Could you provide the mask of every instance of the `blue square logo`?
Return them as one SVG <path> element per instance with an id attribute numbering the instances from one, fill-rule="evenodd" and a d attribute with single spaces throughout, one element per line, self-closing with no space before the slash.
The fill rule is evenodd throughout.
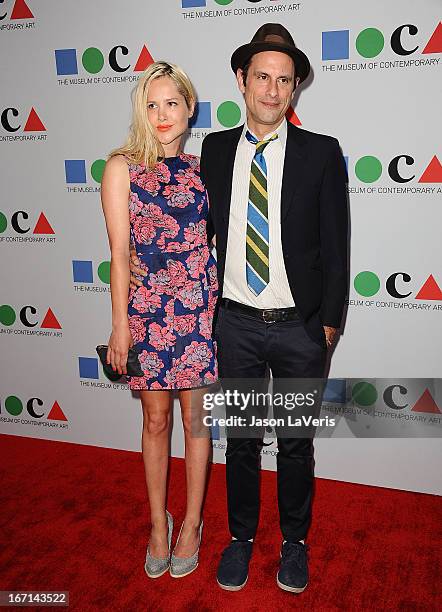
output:
<path id="1" fill-rule="evenodd" d="M 77 57 L 76 49 L 61 49 L 59 50 L 55 50 L 55 54 L 56 66 L 57 75 L 73 75 L 78 74 Z"/>
<path id="2" fill-rule="evenodd" d="M 79 369 L 79 374 L 80 378 L 99 379 L 98 359 L 94 358 L 84 357 L 78 357 Z"/>
<path id="3" fill-rule="evenodd" d="M 198 102 L 195 108 L 195 112 L 193 116 L 189 121 L 189 128 L 211 128 L 211 102 Z"/>
<path id="4" fill-rule="evenodd" d="M 206 0 L 182 0 L 182 8 L 186 8 L 205 7 L 206 5 Z"/>
<path id="5" fill-rule="evenodd" d="M 86 167 L 85 160 L 65 160 L 65 171 L 66 183 L 74 184 L 82 183 L 86 183 Z"/>
<path id="6" fill-rule="evenodd" d="M 323 396 L 323 402 L 345 404 L 347 396 L 347 385 L 346 380 L 340 379 L 329 379 L 326 385 Z"/>
<path id="7" fill-rule="evenodd" d="M 340 31 L 332 31 L 322 32 L 322 60 L 330 60 L 349 59 L 349 30 L 342 30 Z"/>
<path id="8" fill-rule="evenodd" d="M 215 423 L 210 426 L 211 434 L 211 439 L 214 441 L 220 440 L 220 428 L 217 420 Z"/>
<path id="9" fill-rule="evenodd" d="M 93 274 L 92 261 L 72 261 L 73 271 L 73 278 L 74 282 L 93 283 Z"/>

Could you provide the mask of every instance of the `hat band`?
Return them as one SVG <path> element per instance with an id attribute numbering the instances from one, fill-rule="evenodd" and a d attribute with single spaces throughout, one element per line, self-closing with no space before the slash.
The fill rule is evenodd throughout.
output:
<path id="1" fill-rule="evenodd" d="M 274 34 L 269 34 L 267 35 L 266 35 L 263 41 L 264 42 L 274 42 L 274 43 L 290 45 L 290 42 L 285 40 L 282 36 Z M 257 42 L 259 41 L 255 41 L 253 42 Z"/>

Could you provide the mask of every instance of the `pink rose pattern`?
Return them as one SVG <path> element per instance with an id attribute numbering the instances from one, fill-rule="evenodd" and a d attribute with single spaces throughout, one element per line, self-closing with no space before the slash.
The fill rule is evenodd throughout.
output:
<path id="1" fill-rule="evenodd" d="M 183 154 L 177 157 L 168 158 L 149 170 L 143 165 L 129 165 L 131 186 L 129 208 L 131 238 L 146 276 L 140 277 L 144 285 L 129 292 L 128 317 L 135 348 L 139 351 L 139 359 L 144 373 L 144 377 L 128 377 L 129 388 L 144 390 L 179 389 L 193 388 L 213 383 L 217 380 L 216 344 L 212 337 L 212 324 L 218 293 L 216 263 L 207 246 L 206 225 L 208 210 L 208 197 L 199 175 L 199 157 Z"/>
<path id="2" fill-rule="evenodd" d="M 201 251 L 197 249 L 191 252 L 186 261 L 190 274 L 191 278 L 200 278 L 205 272 L 208 261 L 209 254 L 209 250 Z"/>
<path id="3" fill-rule="evenodd" d="M 175 345 L 175 336 L 167 325 L 162 327 L 157 323 L 149 323 L 149 341 L 151 345 L 155 348 L 160 351 L 168 348 Z"/>
<path id="4" fill-rule="evenodd" d="M 157 309 L 161 307 L 161 297 L 144 286 L 137 288 L 132 297 L 132 307 L 140 313 L 148 313 L 146 312 L 154 313 Z"/>
<path id="5" fill-rule="evenodd" d="M 209 314 L 209 311 L 204 311 L 199 314 L 198 323 L 199 321 L 199 332 L 204 338 L 209 339 L 211 338 L 212 330 L 212 320 Z"/>
<path id="6" fill-rule="evenodd" d="M 176 331 L 179 336 L 186 336 L 194 330 L 196 326 L 196 317 L 193 313 L 188 315 L 179 315 L 173 318 L 173 325 L 174 331 Z"/>
<path id="7" fill-rule="evenodd" d="M 181 208 L 185 208 L 189 203 L 194 203 L 195 199 L 193 192 L 185 185 L 179 184 L 181 185 L 170 185 L 166 186 L 163 192 L 164 197 L 168 198 L 168 205 L 177 207 Z"/>
<path id="8" fill-rule="evenodd" d="M 143 165 L 130 165 L 129 168 L 130 182 L 139 186 L 145 191 L 149 192 L 152 196 L 157 196 L 161 186 L 161 183 L 168 183 L 170 179 L 170 172 L 168 166 L 164 163 L 159 163 L 152 169 L 148 169 Z"/>
<path id="9" fill-rule="evenodd" d="M 135 315 L 129 318 L 129 325 L 131 333 L 134 343 L 139 343 L 143 342 L 146 336 L 146 327 L 143 318 L 138 315 Z"/>

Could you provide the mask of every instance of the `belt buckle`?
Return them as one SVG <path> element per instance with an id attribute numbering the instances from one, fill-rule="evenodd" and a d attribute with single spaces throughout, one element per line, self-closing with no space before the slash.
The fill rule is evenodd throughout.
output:
<path id="1" fill-rule="evenodd" d="M 274 323 L 277 321 L 272 317 L 274 317 L 273 310 L 267 309 L 269 310 L 263 310 L 262 315 L 263 320 L 267 323 Z"/>

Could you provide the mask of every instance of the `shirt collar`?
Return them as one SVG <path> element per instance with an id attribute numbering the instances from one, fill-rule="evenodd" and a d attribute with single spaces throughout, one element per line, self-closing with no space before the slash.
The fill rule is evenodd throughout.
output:
<path id="1" fill-rule="evenodd" d="M 274 133 L 278 134 L 278 138 L 282 147 L 285 148 L 287 137 L 287 120 L 283 120 L 281 124 L 276 131 L 270 132 L 264 136 L 263 140 L 270 138 Z M 256 138 L 256 135 L 248 128 L 247 121 L 244 126 L 241 138 L 247 143 L 250 144 L 245 135 L 248 129 Z"/>

